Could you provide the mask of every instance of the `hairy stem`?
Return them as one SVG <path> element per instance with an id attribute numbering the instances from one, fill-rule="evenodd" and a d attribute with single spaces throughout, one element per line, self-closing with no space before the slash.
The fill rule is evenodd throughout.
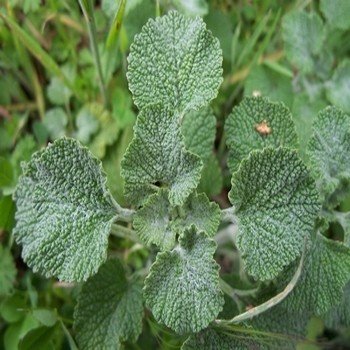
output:
<path id="1" fill-rule="evenodd" d="M 129 239 L 137 243 L 140 243 L 140 241 L 135 231 L 127 227 L 121 225 L 115 224 L 112 225 L 111 234 L 114 235 L 116 237 L 120 238 Z"/>
<path id="2" fill-rule="evenodd" d="M 221 212 L 221 220 L 225 222 L 233 222 L 231 223 L 236 224 L 236 217 L 235 212 L 234 214 L 235 208 L 233 207 L 228 207 L 230 208 L 223 209 Z"/>
<path id="3" fill-rule="evenodd" d="M 275 296 L 262 304 L 255 307 L 243 313 L 236 316 L 230 320 L 216 320 L 216 324 L 235 323 L 240 323 L 247 320 L 252 318 L 266 311 L 274 306 L 278 304 L 287 297 L 294 288 L 300 277 L 302 270 L 305 256 L 305 252 L 306 248 L 304 244 L 304 249 L 297 269 L 294 274 L 292 279 L 287 285 L 282 292 L 279 293 Z"/>

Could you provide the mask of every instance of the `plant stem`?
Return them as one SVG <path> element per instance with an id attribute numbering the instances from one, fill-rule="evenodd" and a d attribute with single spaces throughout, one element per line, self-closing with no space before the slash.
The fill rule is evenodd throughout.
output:
<path id="1" fill-rule="evenodd" d="M 234 207 L 228 207 L 230 208 L 223 209 L 221 212 L 221 221 L 228 222 L 233 222 L 231 223 L 236 224 L 236 217 L 234 213 L 235 209 Z"/>
<path id="2" fill-rule="evenodd" d="M 299 265 L 291 280 L 284 289 L 284 290 L 272 298 L 262 304 L 255 307 L 243 313 L 236 316 L 230 320 L 216 320 L 216 324 L 235 323 L 240 323 L 247 320 L 252 318 L 266 311 L 279 303 L 286 298 L 295 286 L 299 279 L 301 274 L 305 256 L 306 246 L 305 244 L 303 252 L 300 260 Z"/>
<path id="3" fill-rule="evenodd" d="M 129 239 L 135 242 L 140 243 L 140 241 L 135 231 L 127 227 L 120 225 L 114 224 L 112 225 L 111 234 L 119 238 Z"/>
<path id="4" fill-rule="evenodd" d="M 91 0 L 78 0 L 84 16 L 87 25 L 90 42 L 91 50 L 94 58 L 95 64 L 97 70 L 99 83 L 104 106 L 106 107 L 107 105 L 106 91 L 102 69 L 101 63 L 100 56 L 97 43 L 97 35 L 96 26 L 92 2 Z"/>

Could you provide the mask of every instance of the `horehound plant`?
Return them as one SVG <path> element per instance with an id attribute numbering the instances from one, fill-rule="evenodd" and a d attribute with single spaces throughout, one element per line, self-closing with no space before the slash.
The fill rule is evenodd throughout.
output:
<path id="1" fill-rule="evenodd" d="M 222 80 L 222 55 L 219 44 L 200 18 L 190 19 L 176 12 L 170 12 L 165 16 L 149 20 L 130 48 L 127 76 L 135 104 L 139 110 L 133 137 L 122 162 L 122 172 L 125 182 L 125 195 L 132 209 L 122 208 L 110 195 L 100 161 L 74 139 L 62 138 L 32 156 L 32 160 L 25 165 L 14 196 L 17 204 L 15 238 L 23 246 L 22 258 L 35 272 L 67 282 L 83 282 L 74 315 L 75 338 L 80 349 L 117 349 L 125 342 L 135 342 L 142 331 L 143 317 L 152 318 L 186 338 L 182 349 L 228 349 L 293 348 L 303 336 L 308 319 L 315 314 L 329 322 L 337 322 L 349 297 L 349 288 L 343 291 L 350 278 L 350 219 L 335 209 L 349 188 L 350 170 L 350 117 L 332 106 L 320 112 L 314 124 L 314 133 L 307 147 L 307 165 L 299 157 L 298 139 L 288 107 L 281 103 L 273 103 L 262 97 L 246 97 L 228 116 L 225 127 L 229 168 L 232 174 L 232 187 L 228 195 L 232 207 L 223 209 L 198 190 L 203 170 L 211 159 L 216 127 L 215 117 L 209 105 L 216 96 Z M 108 243 L 111 232 L 149 248 L 151 256 L 156 256 L 153 264 L 134 271 L 113 254 L 108 259 Z M 242 261 L 241 281 L 237 279 L 231 284 L 220 277 L 220 267 L 214 258 L 217 246 L 219 228 L 235 241 L 230 250 Z M 344 242 L 331 240 L 324 235 L 329 222 L 338 221 L 344 228 Z M 145 317 L 144 306 L 151 311 Z"/>

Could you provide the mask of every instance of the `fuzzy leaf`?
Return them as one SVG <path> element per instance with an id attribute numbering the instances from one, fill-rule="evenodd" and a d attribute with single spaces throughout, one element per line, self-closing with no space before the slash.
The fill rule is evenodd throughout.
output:
<path id="1" fill-rule="evenodd" d="M 170 11 L 167 15 L 154 19 L 150 19 L 142 29 L 141 33 L 136 35 L 130 49 L 128 71 L 127 76 L 135 104 L 141 109 L 149 104 L 160 103 L 175 108 L 181 112 L 187 111 L 205 106 L 217 95 L 219 87 L 222 81 L 222 54 L 218 39 L 214 38 L 210 31 L 206 30 L 205 24 L 201 18 L 197 17 L 193 19 L 187 18 L 175 11 Z"/>
<path id="2" fill-rule="evenodd" d="M 285 45 L 285 49 L 287 57 L 298 69 L 305 73 L 311 72 L 314 67 L 314 57 L 322 51 L 325 34 L 324 26 L 320 17 L 315 13 L 297 12 L 287 13 L 283 20 L 282 27 L 282 34 Z"/>
<path id="3" fill-rule="evenodd" d="M 157 190 L 155 184 L 159 183 L 166 186 L 169 190 L 169 200 L 172 205 L 182 205 L 191 192 L 196 188 L 200 180 L 200 175 L 202 168 L 202 163 L 199 157 L 187 151 L 184 146 L 180 129 L 178 115 L 168 108 L 157 105 L 145 107 L 139 114 L 134 130 L 134 137 L 126 153 L 122 162 L 122 174 L 125 180 L 125 195 L 133 204 L 140 205 L 148 196 Z"/>
<path id="4" fill-rule="evenodd" d="M 262 149 L 269 146 L 272 147 L 287 146 L 292 148 L 296 148 L 298 144 L 297 136 L 292 119 L 291 114 L 287 107 L 281 103 L 274 103 L 265 98 L 257 97 L 246 97 L 232 112 L 227 119 L 225 127 L 225 131 L 227 136 L 227 144 L 229 152 L 228 164 L 232 172 L 237 170 L 241 161 L 254 149 Z"/>
<path id="5" fill-rule="evenodd" d="M 325 323 L 327 327 L 338 330 L 343 327 L 350 327 L 350 280 L 345 287 L 341 303 L 335 306 L 326 314 L 325 319 Z"/>
<path id="6" fill-rule="evenodd" d="M 283 349 L 295 349 L 295 342 L 292 342 L 288 336 L 284 337 L 280 335 L 276 336 L 276 334 L 274 333 L 263 332 L 258 330 L 242 326 L 241 328 L 234 325 L 231 330 L 226 327 L 222 329 L 218 328 L 208 328 L 196 334 L 191 335 L 182 346 L 181 350 L 251 350 L 255 349 L 260 350 Z"/>
<path id="7" fill-rule="evenodd" d="M 209 108 L 205 108 L 198 111 L 193 111 L 186 114 L 183 119 L 181 127 L 184 138 L 186 149 L 201 157 L 203 161 L 207 161 L 210 157 L 212 153 L 215 139 L 216 129 L 216 119 L 211 109 Z"/>
<path id="8" fill-rule="evenodd" d="M 15 193 L 17 208 L 16 217 L 17 223 L 14 231 L 14 235 L 18 243 L 23 245 L 22 258 L 35 272 L 39 272 L 47 277 L 54 276 L 65 281 L 83 281 L 96 272 L 107 256 L 107 248 L 109 231 L 116 215 L 116 210 L 112 203 L 112 199 L 105 185 L 106 180 L 101 168 L 101 163 L 75 140 L 63 138 L 58 140 L 44 150 L 34 154 L 30 162 L 25 165 Z"/>
<path id="9" fill-rule="evenodd" d="M 345 30 L 350 29 L 350 15 L 349 17 L 350 9 L 350 2 L 347 0 L 320 0 L 320 8 L 326 18 L 328 23 L 334 28 Z"/>
<path id="10" fill-rule="evenodd" d="M 257 345 L 253 340 L 246 336 L 246 338 L 239 333 L 233 333 L 231 334 L 226 331 L 221 332 L 213 328 L 208 328 L 196 334 L 190 336 L 182 346 L 181 350 L 218 350 L 216 349 L 225 350 L 231 350 L 235 349 L 240 350 L 247 350 L 251 349 Z"/>
<path id="11" fill-rule="evenodd" d="M 321 193 L 328 200 L 331 205 L 337 205 L 338 199 L 342 197 L 342 190 L 350 187 L 350 116 L 346 115 L 340 110 L 334 107 L 328 107 L 320 112 L 314 124 L 314 133 L 308 145 L 308 153 L 314 176 L 316 180 Z"/>
<path id="12" fill-rule="evenodd" d="M 0 298 L 4 296 L 5 296 L 11 292 L 16 276 L 16 269 L 11 252 L 0 244 Z"/>
<path id="13" fill-rule="evenodd" d="M 350 60 L 346 59 L 338 66 L 333 75 L 331 79 L 326 86 L 327 96 L 330 102 L 336 106 L 342 109 L 345 113 L 350 113 Z"/>
<path id="14" fill-rule="evenodd" d="M 169 250 L 174 247 L 177 234 L 182 235 L 185 229 L 189 229 L 194 224 L 199 231 L 204 231 L 209 236 L 214 236 L 219 225 L 221 214 L 219 206 L 214 203 L 210 203 L 205 194 L 191 194 L 185 204 L 180 208 L 181 214 L 174 208 L 169 203 L 167 190 L 162 190 L 157 193 L 150 196 L 148 200 L 142 208 L 138 210 L 134 218 L 134 226 L 137 233 L 145 244 L 149 245 L 153 243 L 160 247 L 161 250 Z"/>
<path id="15" fill-rule="evenodd" d="M 219 286 L 218 266 L 213 257 L 216 247 L 215 242 L 207 237 L 203 232 L 198 233 L 192 226 L 179 240 L 181 244 L 171 251 L 158 253 L 156 261 L 152 266 L 150 273 L 145 281 L 144 294 L 147 306 L 151 309 L 157 321 L 163 323 L 178 333 L 197 332 L 206 327 L 218 314 L 221 310 L 224 302 L 223 296 Z"/>
<path id="16" fill-rule="evenodd" d="M 81 349 L 91 350 L 100 349 L 120 349 L 122 340 L 136 341 L 142 330 L 142 319 L 143 315 L 142 294 L 141 286 L 137 283 L 127 281 L 122 265 L 118 260 L 114 259 L 108 261 L 103 265 L 95 276 L 93 276 L 83 285 L 74 314 L 74 326 L 78 343 Z"/>
<path id="17" fill-rule="evenodd" d="M 315 185 L 307 170 L 295 152 L 285 148 L 273 149 L 268 148 L 262 151 L 253 151 L 247 159 L 243 160 L 239 169 L 232 177 L 232 188 L 229 194 L 229 198 L 235 209 L 235 213 L 238 219 L 237 245 L 242 254 L 248 273 L 257 279 L 266 280 L 274 278 L 282 271 L 284 267 L 292 262 L 301 254 L 304 238 L 312 233 L 315 219 L 319 210 L 318 195 Z"/>
<path id="18" fill-rule="evenodd" d="M 342 243 L 328 239 L 318 233 L 305 259 L 303 271 L 296 286 L 284 301 L 286 307 L 290 310 L 305 313 L 309 311 L 313 314 L 320 315 L 324 315 L 331 307 L 340 303 L 343 295 L 343 289 L 345 285 L 350 279 L 350 249 Z M 283 276 L 288 279 L 293 272 L 291 267 L 290 271 Z M 283 284 L 285 283 L 283 277 Z"/>

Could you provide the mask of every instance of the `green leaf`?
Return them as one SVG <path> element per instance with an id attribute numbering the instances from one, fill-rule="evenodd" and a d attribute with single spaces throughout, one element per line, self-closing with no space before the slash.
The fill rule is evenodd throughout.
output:
<path id="1" fill-rule="evenodd" d="M 1 157 L 0 158 L 0 170 L 1 168 L 0 177 L 0 189 L 3 189 L 12 185 L 14 176 L 14 173 L 11 162 L 5 158 Z"/>
<path id="2" fill-rule="evenodd" d="M 292 112 L 293 120 L 298 137 L 300 146 L 299 151 L 301 156 L 303 160 L 308 160 L 306 153 L 306 148 L 313 131 L 312 130 L 313 121 L 314 121 L 319 111 L 327 106 L 327 105 L 324 99 L 318 98 L 314 100 L 311 100 L 306 93 L 303 93 L 294 95 L 294 98 Z"/>
<path id="3" fill-rule="evenodd" d="M 251 341 L 247 335 L 245 339 L 245 337 L 238 333 L 230 333 L 224 330 L 220 331 L 220 329 L 208 328 L 196 334 L 190 336 L 182 346 L 181 350 L 218 350 L 216 349 L 225 350 L 231 350 L 235 349 L 240 350 L 247 350 L 251 348 L 256 345 L 252 339 Z"/>
<path id="4" fill-rule="evenodd" d="M 198 193 L 202 192 L 206 193 L 209 197 L 217 195 L 221 193 L 223 185 L 223 176 L 221 167 L 217 158 L 214 154 L 212 154 L 204 165 L 202 170 L 201 179 L 197 189 Z"/>
<path id="5" fill-rule="evenodd" d="M 33 317 L 40 322 L 43 326 L 50 327 L 54 326 L 56 323 L 58 319 L 56 312 L 54 310 L 44 309 L 36 309 L 32 311 L 32 313 Z"/>
<path id="6" fill-rule="evenodd" d="M 274 71 L 269 67 L 261 65 L 256 67 L 251 70 L 246 80 L 245 79 L 244 92 L 245 96 L 253 96 L 257 94 L 267 97 L 272 101 L 280 102 L 284 102 L 288 107 L 292 107 L 293 95 L 292 82 L 290 77 L 281 74 L 281 73 Z"/>
<path id="7" fill-rule="evenodd" d="M 325 0 L 320 0 L 320 8 L 330 26 L 337 29 L 345 30 L 350 29 L 350 19 L 349 15 L 350 11 L 350 2 L 347 0 L 331 0 L 333 1 Z"/>
<path id="8" fill-rule="evenodd" d="M 312 168 L 313 173 L 322 196 L 327 199 L 330 205 L 335 206 L 345 193 L 342 192 L 349 187 L 350 183 L 350 117 L 335 107 L 328 107 L 321 111 L 317 117 L 314 124 L 314 133 L 308 145 L 307 150 Z"/>
<path id="9" fill-rule="evenodd" d="M 76 124 L 77 132 L 75 136 L 78 140 L 85 144 L 87 144 L 90 140 L 93 134 L 94 135 L 99 129 L 99 123 L 95 116 L 91 111 L 89 107 L 90 106 L 84 106 L 78 113 L 75 120 Z"/>
<path id="10" fill-rule="evenodd" d="M 296 348 L 296 344 L 301 340 L 305 338 L 307 330 L 307 325 L 310 318 L 306 312 L 296 312 L 289 309 L 283 301 L 281 303 L 274 306 L 251 320 L 249 323 L 254 329 L 265 332 L 269 332 L 280 335 L 281 339 L 275 339 L 279 344 L 280 348 L 293 350 Z M 277 348 L 277 344 L 274 344 Z"/>
<path id="11" fill-rule="evenodd" d="M 350 77 L 350 59 L 345 59 L 337 68 L 334 73 L 331 79 L 326 86 L 327 96 L 330 102 L 336 106 L 342 109 L 347 113 L 350 113 L 350 83 L 349 85 Z"/>
<path id="12" fill-rule="evenodd" d="M 8 249 L 4 247 L 0 244 L 0 297 L 7 295 L 12 291 L 13 285 L 15 281 L 16 275 L 17 273 L 14 261 L 10 251 Z"/>
<path id="13" fill-rule="evenodd" d="M 72 95 L 72 91 L 64 84 L 62 80 L 56 77 L 53 77 L 50 82 L 47 89 L 47 94 L 50 101 L 52 103 L 56 105 L 67 105 Z M 68 72 L 67 69 L 62 69 L 65 74 L 66 72 L 67 76 L 71 76 L 73 72 Z"/>
<path id="14" fill-rule="evenodd" d="M 15 205 L 12 199 L 11 195 L 7 196 L 4 196 L 0 198 L 0 230 L 10 231 L 13 228 L 14 224 Z"/>
<path id="15" fill-rule="evenodd" d="M 350 248 L 346 247 L 343 243 L 331 240 L 326 238 L 320 234 L 317 234 L 306 257 L 303 271 L 296 286 L 284 301 L 285 304 L 288 309 L 303 313 L 309 312 L 318 315 L 324 315 L 331 307 L 340 303 L 342 299 L 344 286 L 350 279 Z M 282 279 L 284 284 L 286 279 L 288 279 L 293 272 L 293 268 L 289 268 L 289 270 L 284 274 Z"/>
<path id="16" fill-rule="evenodd" d="M 51 140 L 55 140 L 56 139 L 64 136 L 66 132 L 65 133 L 65 129 L 68 123 L 68 118 L 65 112 L 62 108 L 53 108 L 45 113 L 43 123 L 46 129 L 47 130 Z"/>
<path id="17" fill-rule="evenodd" d="M 150 196 L 148 200 L 142 208 L 135 214 L 133 223 L 136 231 L 142 240 L 146 245 L 155 244 L 162 250 L 169 250 L 174 247 L 177 235 L 182 235 L 186 229 L 188 229 L 193 225 L 200 231 L 205 232 L 209 237 L 214 236 L 220 223 L 221 214 L 219 206 L 214 203 L 210 203 L 205 194 L 191 194 L 183 206 L 179 208 L 175 208 L 170 205 L 168 198 L 168 191 L 163 189 L 157 193 Z"/>
<path id="18" fill-rule="evenodd" d="M 340 303 L 329 310 L 325 317 L 325 323 L 327 327 L 338 330 L 343 327 L 350 327 L 350 282 L 348 282 L 344 289 L 343 297 Z"/>
<path id="19" fill-rule="evenodd" d="M 233 108 L 232 112 L 228 117 L 225 124 L 226 140 L 229 152 L 228 163 L 229 167 L 232 172 L 237 170 L 242 160 L 249 155 L 252 150 L 268 147 L 275 147 L 284 146 L 293 148 L 297 148 L 298 141 L 290 111 L 284 104 L 271 102 L 268 99 L 260 97 L 246 97 L 239 105 Z"/>
<path id="20" fill-rule="evenodd" d="M 325 37 L 325 30 L 321 18 L 316 13 L 296 12 L 290 12 L 284 18 L 282 24 L 282 34 L 285 45 L 285 49 L 287 57 L 301 72 L 308 73 L 312 71 L 315 63 L 314 60 L 315 56 L 321 52 L 323 48 L 323 44 Z"/>
<path id="21" fill-rule="evenodd" d="M 214 144 L 216 131 L 216 119 L 211 109 L 209 108 L 204 108 L 198 111 L 193 111 L 186 114 L 183 118 L 181 128 L 185 143 L 186 149 L 201 157 L 204 162 L 208 160 L 211 156 Z"/>
<path id="22" fill-rule="evenodd" d="M 85 106 L 90 113 L 95 117 L 99 124 L 99 128 L 98 132 L 94 134 L 89 144 L 89 148 L 93 154 L 97 157 L 101 159 L 105 156 L 107 147 L 113 144 L 117 140 L 120 130 L 117 120 L 110 114 L 110 112 L 104 109 L 103 105 L 96 103 L 92 103 Z"/>
<path id="23" fill-rule="evenodd" d="M 139 114 L 134 130 L 134 138 L 124 156 L 122 163 L 122 175 L 125 180 L 125 194 L 128 200 L 133 204 L 140 205 L 147 197 L 158 189 L 157 184 L 165 185 L 169 190 L 169 200 L 172 205 L 182 205 L 190 194 L 197 186 L 200 180 L 200 175 L 202 168 L 202 163 L 199 157 L 187 151 L 184 146 L 181 134 L 178 115 L 169 109 L 158 105 L 146 106 Z"/>
<path id="24" fill-rule="evenodd" d="M 283 335 L 266 332 L 264 332 L 243 326 L 226 327 L 224 328 L 215 327 L 208 328 L 196 334 L 191 335 L 182 346 L 181 350 L 200 350 L 246 350 L 257 349 L 261 350 L 282 349 L 295 349 L 295 343 L 291 342 L 288 336 L 284 337 Z"/>
<path id="25" fill-rule="evenodd" d="M 121 349 L 121 342 L 128 340 L 136 341 L 142 329 L 142 319 L 143 315 L 142 294 L 141 286 L 137 283 L 128 281 L 121 263 L 115 259 L 106 262 L 100 269 L 96 275 L 92 277 L 83 285 L 74 314 L 74 326 L 76 333 L 76 337 L 78 344 L 81 349 Z"/>
<path id="26" fill-rule="evenodd" d="M 189 16 L 203 16 L 207 15 L 209 11 L 209 7 L 207 1 L 205 0 L 172 0 L 172 2 L 176 8 L 176 9 L 185 14 Z"/>
<path id="27" fill-rule="evenodd" d="M 314 182 L 305 166 L 298 157 L 296 152 L 284 148 L 272 149 L 268 148 L 261 151 L 253 151 L 247 159 L 243 160 L 239 169 L 232 177 L 232 188 L 229 194 L 229 198 L 234 207 L 238 221 L 237 246 L 241 252 L 248 273 L 255 278 L 263 280 L 273 279 L 289 264 L 297 258 L 301 253 L 305 236 L 309 237 L 313 231 L 314 222 L 320 209 L 317 192 Z"/>
<path id="28" fill-rule="evenodd" d="M 10 325 L 6 330 L 4 337 L 4 345 L 6 350 L 18 350 L 20 342 L 22 341 L 29 332 L 35 329 L 40 327 L 40 323 L 30 314 L 27 314 L 24 319 L 17 323 Z"/>
<path id="29" fill-rule="evenodd" d="M 218 40 L 212 36 L 211 32 L 206 29 L 205 24 L 201 18 L 197 17 L 193 19 L 187 18 L 175 11 L 170 11 L 167 15 L 154 19 L 150 19 L 142 29 L 141 33 L 135 36 L 128 59 L 128 71 L 127 76 L 135 104 L 141 109 L 149 104 L 160 103 L 175 108 L 181 113 L 193 109 L 198 109 L 207 105 L 217 95 L 219 87 L 222 81 L 222 54 Z"/>
<path id="30" fill-rule="evenodd" d="M 81 281 L 96 273 L 100 265 L 105 261 L 107 254 L 108 235 L 112 224 L 116 217 L 116 211 L 111 197 L 105 185 L 106 179 L 101 169 L 101 163 L 75 140 L 63 138 L 58 140 L 42 151 L 34 154 L 31 160 L 24 168 L 24 172 L 19 181 L 15 194 L 17 209 L 16 215 L 17 223 L 14 231 L 14 235 L 18 243 L 23 245 L 22 257 L 35 272 L 39 272 L 47 277 L 54 276 L 65 281 Z"/>
<path id="31" fill-rule="evenodd" d="M 154 316 L 158 322 L 163 323 L 178 333 L 197 332 L 206 327 L 218 314 L 221 310 L 224 302 L 223 296 L 219 286 L 218 266 L 213 257 L 216 247 L 215 242 L 207 237 L 203 232 L 198 233 L 193 226 L 179 239 L 180 244 L 171 251 L 158 253 L 156 261 L 152 266 L 150 273 L 145 281 L 144 294 L 147 306 L 151 309 Z"/>

